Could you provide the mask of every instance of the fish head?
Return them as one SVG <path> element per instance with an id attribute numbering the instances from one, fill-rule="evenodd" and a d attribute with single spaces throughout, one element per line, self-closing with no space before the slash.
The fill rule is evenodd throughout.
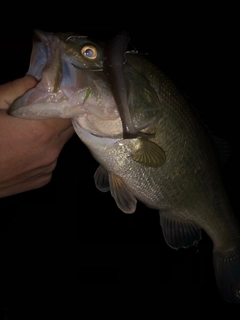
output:
<path id="1" fill-rule="evenodd" d="M 27 74 L 34 76 L 38 81 L 37 85 L 15 100 L 8 110 L 9 114 L 13 116 L 28 119 L 61 118 L 74 118 L 75 123 L 92 134 L 104 137 L 117 137 L 122 135 L 122 123 L 117 106 L 112 93 L 110 84 L 103 70 L 103 66 L 105 58 L 105 43 L 93 40 L 85 36 L 77 35 L 73 33 L 54 33 L 35 30 L 33 36 L 33 44 L 29 67 Z M 161 113 L 159 107 L 159 102 L 155 92 L 149 94 L 150 87 L 147 83 L 149 89 L 145 89 L 146 80 L 144 76 L 134 67 L 134 63 L 128 63 L 127 59 L 124 68 L 128 85 L 129 107 L 134 125 L 139 130 L 144 129 L 153 124 L 158 120 Z M 151 94 L 153 96 L 154 104 L 148 102 Z M 148 104 L 150 108 L 146 109 L 144 104 Z"/>

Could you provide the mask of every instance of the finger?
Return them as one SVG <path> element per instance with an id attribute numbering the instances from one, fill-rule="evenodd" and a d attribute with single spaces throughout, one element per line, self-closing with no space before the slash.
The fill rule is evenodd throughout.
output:
<path id="1" fill-rule="evenodd" d="M 17 175 L 13 175 L 12 177 L 8 177 L 8 179 L 4 181 L 4 180 L 1 181 L 0 186 L 0 190 L 8 188 L 18 184 L 25 184 L 29 182 L 27 181 L 38 180 L 41 176 L 45 176 L 52 173 L 56 167 L 57 163 L 57 159 L 50 163 L 50 164 L 39 167 L 37 167 L 27 171 L 28 172 L 23 172 Z"/>
<path id="2" fill-rule="evenodd" d="M 60 134 L 62 132 L 66 130 L 71 127 L 72 127 L 72 123 L 71 119 L 67 118 L 47 118 L 49 119 L 33 120 L 36 121 L 43 121 L 48 127 L 53 129 L 55 132 Z"/>
<path id="3" fill-rule="evenodd" d="M 75 133 L 74 128 L 73 128 L 71 119 L 66 119 L 59 118 L 55 119 L 45 119 L 40 121 L 42 121 L 46 124 L 48 128 L 52 128 L 53 131 L 64 143 L 69 140 L 74 133 Z"/>
<path id="4" fill-rule="evenodd" d="M 1 85 L 0 88 L 0 109 L 8 109 L 9 105 L 18 97 L 25 93 L 29 89 L 35 87 L 38 82 L 33 76 L 27 75 L 23 77 L 22 77 Z"/>
<path id="5" fill-rule="evenodd" d="M 72 125 L 71 126 L 64 130 L 59 134 L 59 136 L 63 142 L 64 144 L 72 137 L 75 132 L 75 131 Z"/>
<path id="6" fill-rule="evenodd" d="M 9 186 L 5 188 L 0 189 L 0 198 L 2 198 L 13 195 L 40 188 L 44 186 L 50 182 L 52 178 L 52 172 L 49 173 L 45 174 L 44 174 L 36 178 L 33 177 L 23 182 L 19 183 L 17 183 L 14 185 Z"/>

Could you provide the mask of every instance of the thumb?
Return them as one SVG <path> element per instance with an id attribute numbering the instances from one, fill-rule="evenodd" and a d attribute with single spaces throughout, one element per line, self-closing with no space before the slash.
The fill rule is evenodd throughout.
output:
<path id="1" fill-rule="evenodd" d="M 38 82 L 33 76 L 27 75 L 26 76 L 14 80 L 4 84 L 0 85 L 0 109 L 7 109 L 11 105 L 14 100 L 23 94 L 29 89 L 35 87 Z"/>

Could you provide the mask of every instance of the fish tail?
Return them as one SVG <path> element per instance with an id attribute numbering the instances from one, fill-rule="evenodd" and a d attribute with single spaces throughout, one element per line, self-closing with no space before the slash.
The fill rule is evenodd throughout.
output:
<path id="1" fill-rule="evenodd" d="M 214 247 L 213 254 L 213 262 L 215 273 L 216 280 L 218 288 L 222 296 L 225 300 L 229 302 L 240 303 L 240 248 L 237 248 L 222 252 L 218 251 Z"/>

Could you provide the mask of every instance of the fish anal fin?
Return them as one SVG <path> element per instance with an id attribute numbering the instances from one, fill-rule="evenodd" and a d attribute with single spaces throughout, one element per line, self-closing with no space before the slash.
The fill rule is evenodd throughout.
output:
<path id="1" fill-rule="evenodd" d="M 150 167 L 161 167 L 166 161 L 166 156 L 164 150 L 159 146 L 155 143 L 149 140 L 145 139 L 138 139 L 137 142 L 137 149 L 135 153 L 133 155 L 133 160 L 138 163 L 142 164 L 143 166 Z"/>
<path id="2" fill-rule="evenodd" d="M 185 248 L 196 245 L 201 238 L 201 228 L 196 224 L 190 220 L 186 220 L 170 212 L 160 212 L 160 222 L 162 229 L 164 238 L 167 244 L 174 249 Z"/>
<path id="3" fill-rule="evenodd" d="M 94 175 L 94 181 L 97 189 L 101 191 L 102 192 L 106 192 L 110 190 L 109 181 L 108 172 L 100 165 L 97 169 Z"/>
<path id="4" fill-rule="evenodd" d="M 120 177 L 110 172 L 109 177 L 109 181 L 111 194 L 115 200 L 117 205 L 121 211 L 122 210 L 125 213 L 131 213 L 135 212 L 136 208 L 136 205 L 137 201 L 135 197 L 127 187 Z"/>

